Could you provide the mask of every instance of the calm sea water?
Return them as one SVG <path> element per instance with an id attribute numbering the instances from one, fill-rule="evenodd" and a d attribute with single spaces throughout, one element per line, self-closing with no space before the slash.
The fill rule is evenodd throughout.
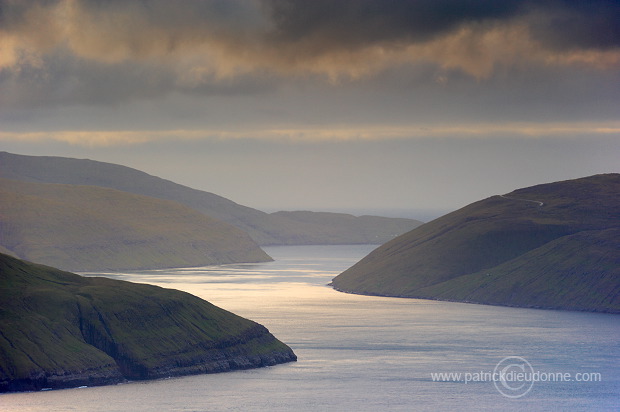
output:
<path id="1" fill-rule="evenodd" d="M 263 369 L 144 382 L 135 382 L 112 386 L 0 395 L 0 411 L 302 411 L 521 410 L 620 410 L 620 317 L 613 315 L 509 308 L 419 300 L 359 296 L 339 293 L 326 286 L 333 277 L 370 252 L 372 246 L 307 246 L 265 248 L 277 261 L 267 263 L 109 274 L 105 276 L 185 290 L 241 315 L 262 323 L 280 339 L 290 345 L 299 357 L 298 362 Z M 508 357 L 496 371 L 513 372 L 512 379 L 493 383 L 493 372 L 499 362 Z M 437 373 L 452 373 L 439 383 Z M 553 375 L 557 381 L 539 382 Z M 521 380 L 514 372 L 525 372 Z"/>

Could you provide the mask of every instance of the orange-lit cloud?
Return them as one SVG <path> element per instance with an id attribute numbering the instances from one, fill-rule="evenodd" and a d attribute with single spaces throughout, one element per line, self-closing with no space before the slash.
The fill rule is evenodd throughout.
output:
<path id="1" fill-rule="evenodd" d="M 533 184 L 617 170 L 620 147 L 620 2 L 606 0 L 155 0 L 0 0 L 0 150 L 22 153 L 84 157 L 129 165 L 194 187 L 217 192 L 249 205 L 283 208 L 436 207 L 451 208 L 486 196 Z"/>
<path id="2" fill-rule="evenodd" d="M 490 138 L 499 139 L 517 136 L 529 138 L 551 137 L 559 139 L 580 136 L 620 135 L 620 122 L 598 123 L 587 123 L 516 123 L 494 124 L 473 124 L 453 126 L 438 125 L 392 126 L 367 125 L 354 127 L 348 126 L 337 126 L 326 128 L 298 128 L 286 127 L 278 128 L 223 130 L 206 129 L 202 130 L 147 130 L 125 131 L 106 131 L 72 130 L 48 132 L 0 132 L 0 141 L 28 141 L 32 142 L 55 141 L 82 146 L 97 147 L 140 144 L 149 142 L 189 140 L 224 140 L 235 139 L 289 141 L 348 141 L 371 140 L 412 139 L 440 137 L 456 138 Z"/>
<path id="3" fill-rule="evenodd" d="M 0 52 L 0 70 L 19 70 L 21 66 L 43 65 L 46 57 L 54 56 L 56 65 L 63 54 L 104 65 L 135 64 L 158 65 L 159 69 L 176 76 L 178 84 L 189 86 L 245 74 L 270 72 L 279 75 L 292 76 L 312 74 L 324 75 L 330 79 L 359 78 L 400 64 L 432 63 L 444 68 L 461 70 L 477 78 L 488 77 L 498 67 L 530 64 L 563 65 L 578 64 L 600 69 L 618 66 L 619 44 L 612 39 L 603 44 L 592 34 L 600 23 L 599 13 L 588 29 L 592 39 L 571 44 L 546 41 L 565 35 L 566 28 L 558 29 L 547 21 L 552 19 L 551 2 L 541 2 L 543 7 L 535 7 L 535 2 L 505 0 L 501 6 L 474 2 L 469 8 L 457 1 L 414 1 L 382 6 L 381 1 L 365 1 L 330 4 L 325 2 L 267 1 L 261 3 L 246 1 L 225 3 L 209 1 L 173 3 L 166 1 L 135 2 L 62 0 L 47 2 L 9 0 L 5 2 L 4 19 L 10 21 L 1 31 Z M 584 24 L 588 22 L 577 7 L 571 15 L 570 8 L 561 12 Z M 611 11 L 620 15 L 617 7 Z"/>
<path id="4" fill-rule="evenodd" d="M 560 125 L 565 135 L 615 129 L 620 73 L 620 5 L 603 0 L 591 0 L 585 8 L 580 2 L 547 0 L 462 1 L 458 0 L 357 0 L 353 1 L 303 0 L 201 0 L 178 2 L 155 0 L 132 2 L 117 0 L 0 0 L 0 126 L 4 140 L 23 130 L 22 139 L 46 139 L 86 145 L 130 144 L 173 138 L 246 138 L 345 139 L 435 135 L 549 134 L 550 124 Z M 34 130 L 86 130 L 82 132 L 27 133 Z M 120 130 L 144 130 L 144 132 L 96 132 L 88 130 Z M 438 125 L 443 123 L 460 125 L 455 129 Z M 492 125 L 504 122 L 504 131 Z"/>

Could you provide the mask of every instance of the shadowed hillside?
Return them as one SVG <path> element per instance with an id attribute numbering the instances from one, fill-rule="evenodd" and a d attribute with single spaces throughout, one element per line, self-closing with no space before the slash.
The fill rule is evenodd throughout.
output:
<path id="1" fill-rule="evenodd" d="M 45 266 L 32 264 L 0 254 L 0 392 L 32 390 L 118 383 L 125 380 L 139 380 L 191 374 L 220 372 L 271 365 L 297 360 L 291 349 L 279 341 L 263 326 L 228 312 L 185 292 L 104 278 L 87 278 Z"/>
<path id="2" fill-rule="evenodd" d="M 520 189 L 506 195 L 492 197 L 472 204 L 419 227 L 378 248 L 358 263 L 334 279 L 333 284 L 337 289 L 355 293 L 440 299 L 506 305 L 614 312 L 620 312 L 620 174 L 608 174 Z"/>
<path id="3" fill-rule="evenodd" d="M 194 189 L 162 179 L 128 167 L 89 160 L 54 157 L 16 155 L 0 151 L 0 177 L 30 182 L 53 183 L 100 186 L 157 198 L 176 201 L 211 217 L 231 224 L 245 231 L 260 245 L 329 244 L 381 244 L 420 225 L 419 221 L 411 219 L 401 219 L 358 217 L 344 214 L 330 213 L 311 214 L 302 218 L 297 211 L 295 215 L 276 213 L 270 214 L 238 204 L 215 194 Z"/>
<path id="4" fill-rule="evenodd" d="M 94 186 L 88 186 L 30 183 L 4 179 L 0 179 L 0 245 L 3 251 L 9 251 L 15 256 L 68 270 L 81 271 L 201 266 L 211 264 L 266 261 L 271 260 L 248 235 L 236 227 L 211 218 L 178 203 Z"/>

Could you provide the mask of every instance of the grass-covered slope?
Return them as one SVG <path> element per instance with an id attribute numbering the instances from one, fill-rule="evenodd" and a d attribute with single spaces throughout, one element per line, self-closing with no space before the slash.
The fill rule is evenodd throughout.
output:
<path id="1" fill-rule="evenodd" d="M 30 182 L 100 186 L 157 198 L 176 201 L 211 217 L 231 224 L 245 231 L 260 245 L 307 244 L 344 244 L 383 243 L 420 225 L 421 222 L 411 219 L 376 218 L 372 220 L 365 217 L 352 220 L 350 215 L 326 213 L 314 214 L 310 222 L 307 218 L 300 220 L 298 216 L 284 215 L 277 213 L 270 214 L 238 204 L 215 194 L 190 188 L 128 167 L 90 160 L 55 157 L 18 155 L 0 151 L 0 177 Z"/>
<path id="2" fill-rule="evenodd" d="M 248 235 L 236 227 L 211 218 L 178 203 L 100 187 L 71 185 L 32 183 L 0 178 L 0 247 L 18 257 L 67 270 L 81 271 L 173 267 L 184 267 L 226 263 L 266 261 L 270 259 Z"/>
<path id="3" fill-rule="evenodd" d="M 337 289 L 356 293 L 452 300 L 504 305 L 615 312 L 620 312 L 620 243 L 618 235 L 620 228 L 620 174 L 608 174 L 520 189 L 506 195 L 493 197 L 480 201 L 428 223 L 382 246 L 334 279 L 333 284 Z"/>
<path id="4" fill-rule="evenodd" d="M 0 392 L 106 384 L 129 380 L 149 379 L 190 374 L 218 372 L 271 365 L 296 360 L 292 350 L 273 336 L 261 325 L 228 312 L 185 292 L 103 278 L 89 278 L 0 255 Z"/>

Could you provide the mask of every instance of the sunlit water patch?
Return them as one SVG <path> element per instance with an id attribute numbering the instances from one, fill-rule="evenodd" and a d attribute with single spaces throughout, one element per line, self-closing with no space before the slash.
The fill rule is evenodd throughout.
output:
<path id="1" fill-rule="evenodd" d="M 18 411 L 140 411 L 267 410 L 271 411 L 488 410 L 612 410 L 620 407 L 620 323 L 615 315 L 510 308 L 421 300 L 359 296 L 340 293 L 326 286 L 331 279 L 371 251 L 373 246 L 306 246 L 265 248 L 275 262 L 104 274 L 114 278 L 184 290 L 265 325 L 280 339 L 290 345 L 299 357 L 298 362 L 262 369 L 93 388 L 5 395 L 0 396 L 0 410 Z M 492 371 L 499 361 L 511 355 L 526 359 L 538 372 L 575 374 L 580 373 L 600 374 L 603 380 L 592 382 L 536 382 L 525 395 L 513 398 L 502 395 L 493 382 L 483 380 L 464 382 L 465 374 L 473 378 L 477 373 Z M 460 373 L 462 379 L 439 382 L 431 376 L 438 373 Z"/>

